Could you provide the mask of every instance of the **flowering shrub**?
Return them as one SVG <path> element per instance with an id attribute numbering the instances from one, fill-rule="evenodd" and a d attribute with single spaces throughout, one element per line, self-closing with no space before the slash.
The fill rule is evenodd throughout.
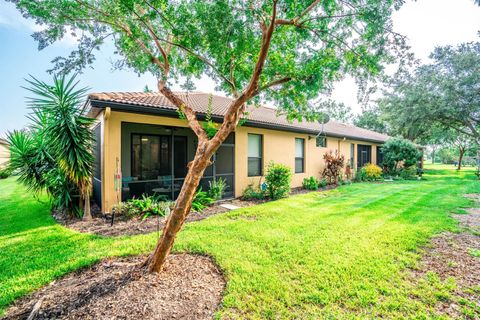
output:
<path id="1" fill-rule="evenodd" d="M 368 163 L 361 169 L 364 170 L 365 174 L 364 176 L 366 180 L 376 180 L 381 178 L 382 170 L 380 167 L 374 164 Z"/>

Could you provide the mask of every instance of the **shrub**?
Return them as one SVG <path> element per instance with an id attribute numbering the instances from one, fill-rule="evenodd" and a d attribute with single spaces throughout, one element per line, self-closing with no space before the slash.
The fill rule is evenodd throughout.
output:
<path id="1" fill-rule="evenodd" d="M 209 188 L 208 193 L 207 191 L 209 197 L 215 200 L 219 200 L 223 198 L 223 194 L 227 186 L 226 180 L 224 178 L 220 178 L 213 181 L 209 181 Z"/>
<path id="2" fill-rule="evenodd" d="M 318 179 L 312 176 L 308 178 L 304 178 L 302 183 L 302 187 L 307 190 L 316 190 L 319 188 L 320 182 Z"/>
<path id="3" fill-rule="evenodd" d="M 288 196 L 291 186 L 291 175 L 292 177 L 291 169 L 287 166 L 280 164 L 270 163 L 267 168 L 265 179 L 266 180 L 267 190 L 268 196 L 274 200 L 282 198 Z"/>
<path id="4" fill-rule="evenodd" d="M 191 207 L 195 210 L 193 211 L 199 212 L 203 211 L 207 206 L 211 205 L 214 201 L 214 199 L 208 195 L 208 193 L 204 191 L 203 192 L 201 187 L 200 187 L 193 198 Z"/>
<path id="5" fill-rule="evenodd" d="M 130 218 L 138 216 L 141 216 L 143 220 L 153 215 L 162 216 L 167 216 L 170 212 L 173 202 L 167 201 L 161 201 L 166 198 L 159 196 L 148 196 L 142 195 L 142 197 L 138 199 L 134 198 L 125 202 L 121 202 L 113 207 L 113 211 L 118 215 L 122 215 Z"/>
<path id="6" fill-rule="evenodd" d="M 254 183 L 250 183 L 243 191 L 242 194 L 242 199 L 245 200 L 257 200 L 264 199 L 265 197 L 265 192 L 260 189 L 262 188 L 256 187 L 252 184 Z"/>
<path id="7" fill-rule="evenodd" d="M 381 178 L 382 173 L 382 169 L 378 166 L 374 164 L 369 163 L 362 167 L 361 171 L 364 171 L 364 175 L 366 180 L 376 180 Z"/>
<path id="8" fill-rule="evenodd" d="M 327 180 L 325 179 L 321 179 L 319 182 L 319 187 L 322 188 L 327 186 L 328 184 Z"/>
<path id="9" fill-rule="evenodd" d="M 416 166 L 409 166 L 411 167 L 406 167 L 401 170 L 400 173 L 400 178 L 404 179 L 405 180 L 412 180 L 416 179 L 417 170 Z"/>
<path id="10" fill-rule="evenodd" d="M 7 167 L 0 168 L 0 179 L 5 179 L 12 175 L 12 169 L 10 167 L 6 166 Z"/>
<path id="11" fill-rule="evenodd" d="M 382 146 L 383 158 L 383 164 L 386 168 L 388 173 L 394 174 L 400 170 L 402 166 L 406 168 L 415 165 L 422 154 L 418 149 L 417 146 L 410 141 L 402 138 L 391 138 Z"/>
<path id="12" fill-rule="evenodd" d="M 367 181 L 366 172 L 367 171 L 361 169 L 357 170 L 356 169 L 354 180 L 357 182 Z"/>
<path id="13" fill-rule="evenodd" d="M 341 171 L 344 166 L 344 156 L 339 154 L 337 150 L 334 154 L 331 150 L 330 152 L 325 153 L 323 157 L 325 161 L 325 168 L 322 174 L 327 180 L 327 184 L 337 184 L 339 176 L 341 175 Z"/>

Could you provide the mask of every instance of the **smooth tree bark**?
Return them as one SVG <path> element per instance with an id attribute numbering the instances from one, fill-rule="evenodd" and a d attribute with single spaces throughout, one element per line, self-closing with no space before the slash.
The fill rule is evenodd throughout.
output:
<path id="1" fill-rule="evenodd" d="M 227 137 L 237 126 L 241 116 L 245 112 L 245 103 L 259 92 L 258 84 L 268 52 L 275 27 L 276 11 L 276 0 L 273 7 L 272 17 L 268 26 L 262 25 L 262 44 L 256 64 L 249 84 L 243 92 L 237 96 L 230 105 L 223 122 L 219 129 L 213 138 L 210 141 L 196 118 L 193 109 L 191 108 L 160 81 L 158 86 L 161 93 L 181 110 L 189 121 L 190 126 L 197 136 L 199 140 L 194 160 L 189 163 L 188 167 L 188 171 L 178 197 L 177 197 L 174 209 L 169 216 L 165 225 L 161 236 L 153 253 L 148 259 L 148 268 L 150 272 L 160 272 L 173 246 L 177 233 L 181 230 L 186 218 L 190 212 L 192 201 L 197 188 L 206 168 L 212 164 L 210 160 L 215 152 Z"/>
<path id="2" fill-rule="evenodd" d="M 432 164 L 435 164 L 435 161 L 436 151 L 438 147 L 437 145 L 432 145 L 432 154 L 431 152 L 432 158 Z"/>
<path id="3" fill-rule="evenodd" d="M 459 156 L 457 170 L 461 170 L 462 166 L 462 162 L 463 160 L 464 154 L 466 150 L 465 146 L 459 146 Z"/>

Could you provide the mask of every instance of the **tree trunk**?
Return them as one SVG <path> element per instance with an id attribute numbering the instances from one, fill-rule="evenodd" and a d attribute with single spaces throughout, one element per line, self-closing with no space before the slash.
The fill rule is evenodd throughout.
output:
<path id="1" fill-rule="evenodd" d="M 464 155 L 465 150 L 464 148 L 460 148 L 459 151 L 459 157 L 457 170 L 461 170 L 463 157 Z"/>
<path id="2" fill-rule="evenodd" d="M 434 148 L 432 151 L 432 164 L 435 164 L 435 154 L 436 152 Z"/>
<path id="3" fill-rule="evenodd" d="M 91 212 L 90 199 L 90 192 L 86 192 L 85 197 L 84 214 L 83 219 L 86 220 L 91 220 L 92 218 Z"/>
<path id="4" fill-rule="evenodd" d="M 211 164 L 210 159 L 213 154 L 216 150 L 216 148 L 211 149 L 207 147 L 206 143 L 199 142 L 195 158 L 189 165 L 189 169 L 184 181 L 181 191 L 176 201 L 174 210 L 169 216 L 163 230 L 162 235 L 158 242 L 154 252 L 147 262 L 149 265 L 148 267 L 150 272 L 160 272 L 173 246 L 176 235 L 182 227 L 186 218 L 190 212 L 191 204 L 197 188 L 206 168 Z"/>
<path id="5" fill-rule="evenodd" d="M 79 200 L 79 205 L 78 203 L 79 207 L 80 213 L 84 212 L 84 198 L 80 193 Z"/>
<path id="6" fill-rule="evenodd" d="M 274 1 L 272 16 L 269 27 L 262 25 L 262 44 L 254 70 L 248 86 L 243 90 L 241 95 L 237 97 L 230 105 L 224 117 L 224 120 L 218 131 L 212 139 L 208 140 L 207 135 L 199 123 L 193 110 L 164 85 L 164 81 L 158 81 L 158 87 L 160 92 L 181 111 L 185 114 L 191 128 L 197 136 L 199 141 L 194 160 L 189 165 L 189 169 L 180 193 L 176 201 L 175 208 L 168 218 L 154 252 L 146 262 L 150 272 L 160 272 L 173 245 L 176 235 L 182 227 L 186 218 L 190 211 L 193 198 L 200 181 L 207 166 L 211 164 L 210 159 L 220 145 L 238 124 L 238 122 L 245 109 L 245 103 L 251 98 L 259 93 L 259 89 L 258 85 L 269 49 L 273 33 L 275 28 L 276 10 L 277 1 Z"/>

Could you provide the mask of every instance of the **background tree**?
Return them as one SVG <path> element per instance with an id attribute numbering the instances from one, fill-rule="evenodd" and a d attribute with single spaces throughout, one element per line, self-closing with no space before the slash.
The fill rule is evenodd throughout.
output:
<path id="1" fill-rule="evenodd" d="M 78 48 L 68 57 L 57 57 L 54 70 L 79 70 L 94 61 L 95 50 L 110 37 L 122 59 L 116 66 L 130 68 L 141 74 L 149 71 L 158 78 L 158 90 L 183 113 L 190 127 L 198 138 L 198 146 L 173 210 L 167 221 L 156 248 L 149 260 L 149 270 L 159 272 L 190 209 L 193 196 L 206 167 L 210 164 L 211 156 L 234 129 L 245 112 L 247 103 L 271 101 L 290 119 L 315 119 L 318 114 L 309 104 L 319 93 L 330 92 L 332 82 L 349 73 L 361 82 L 381 73 L 383 64 L 392 61 L 394 55 L 400 58 L 405 57 L 403 38 L 390 30 L 392 11 L 402 4 L 402 0 L 337 1 L 301 0 L 242 1 L 238 0 L 197 1 L 137 0 L 127 1 L 87 0 L 11 0 L 24 15 L 47 27 L 34 35 L 42 48 L 62 38 L 68 29 L 80 35 Z M 192 89 L 192 78 L 206 76 L 214 80 L 218 89 L 227 92 L 233 99 L 216 134 L 210 139 L 199 122 L 188 100 L 183 100 L 170 90 L 172 83 L 181 79 L 185 88 Z"/>
<path id="2" fill-rule="evenodd" d="M 470 136 L 463 134 L 459 134 L 451 130 L 449 136 L 446 141 L 448 145 L 457 150 L 455 153 L 457 156 L 457 170 L 461 170 L 464 157 L 467 152 L 471 150 L 476 150 L 476 144 L 474 140 Z"/>
<path id="3" fill-rule="evenodd" d="M 313 110 L 326 114 L 330 119 L 344 123 L 351 123 L 353 119 L 353 115 L 350 107 L 341 102 L 337 102 L 332 100 L 325 100 L 327 101 L 320 102 L 316 104 L 316 108 Z"/>
<path id="4" fill-rule="evenodd" d="M 50 140 L 51 153 L 54 155 L 60 169 L 73 184 L 77 187 L 80 194 L 80 206 L 84 213 L 84 219 L 91 219 L 90 202 L 90 196 L 92 184 L 91 180 L 94 160 L 93 153 L 94 138 L 90 127 L 93 123 L 93 119 L 85 117 L 85 106 L 84 99 L 88 88 L 77 88 L 78 83 L 73 76 L 67 80 L 65 75 L 59 77 L 55 76 L 52 86 L 46 83 L 33 78 L 27 82 L 31 85 L 26 89 L 35 95 L 28 99 L 30 107 L 46 115 L 49 120 L 45 128 L 46 135 Z"/>
<path id="5" fill-rule="evenodd" d="M 480 42 L 463 44 L 455 48 L 449 46 L 436 48 L 430 57 L 435 61 L 431 64 L 420 66 L 412 73 L 404 72 L 397 74 L 389 84 L 389 89 L 385 93 L 385 97 L 379 101 L 379 107 L 385 120 L 401 135 L 413 141 L 427 140 L 432 134 L 432 130 L 439 127 L 443 130 L 452 130 L 470 137 L 476 141 L 480 141 Z"/>
<path id="6" fill-rule="evenodd" d="M 380 110 L 375 106 L 366 107 L 362 108 L 362 112 L 354 118 L 353 122 L 355 126 L 375 131 L 381 133 L 387 134 L 391 134 L 390 129 L 389 131 L 388 125 L 382 118 Z"/>
<path id="7" fill-rule="evenodd" d="M 441 126 L 437 125 L 433 125 L 429 127 L 429 130 L 425 131 L 423 135 L 416 141 L 423 146 L 426 146 L 430 153 L 432 164 L 434 164 L 437 155 L 437 151 L 443 146 L 447 145 L 451 139 L 452 130 L 447 130 Z"/>
<path id="8" fill-rule="evenodd" d="M 442 164 L 452 164 L 458 159 L 458 155 L 456 155 L 455 151 L 457 150 L 450 145 L 443 145 L 438 151 L 438 156 Z"/>

